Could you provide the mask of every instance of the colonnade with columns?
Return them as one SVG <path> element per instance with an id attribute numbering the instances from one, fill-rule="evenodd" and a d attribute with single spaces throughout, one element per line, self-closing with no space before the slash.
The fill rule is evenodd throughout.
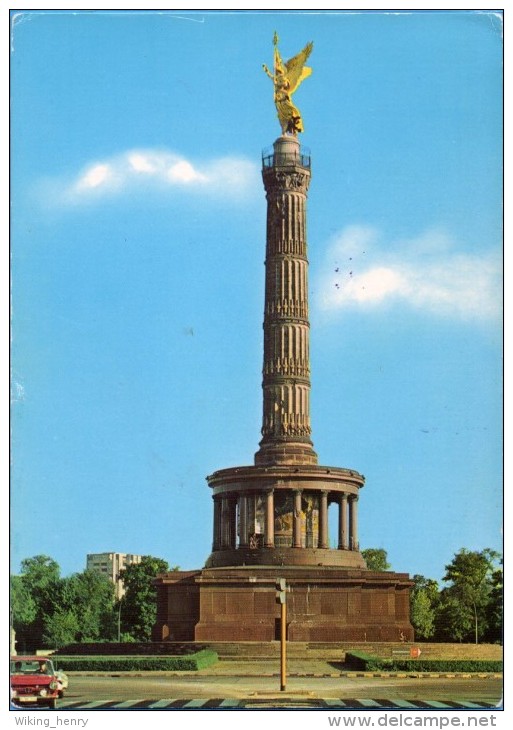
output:
<path id="1" fill-rule="evenodd" d="M 213 534 L 213 551 L 226 550 L 235 550 L 239 548 L 275 548 L 275 495 L 278 490 L 269 489 L 264 492 L 227 492 L 213 495 L 214 505 Z M 327 490 L 316 490 L 312 492 L 305 490 L 295 489 L 289 491 L 293 499 L 292 522 L 292 533 L 289 547 L 301 549 L 307 547 L 303 544 L 302 523 L 302 494 L 318 494 L 318 512 L 317 549 L 329 549 L 328 525 L 328 505 L 335 503 L 338 507 L 338 536 L 337 549 L 359 551 L 358 536 L 358 495 L 346 492 L 334 492 Z M 260 495 L 263 505 L 263 528 L 257 535 L 255 501 Z M 256 536 L 256 542 L 251 541 Z"/>

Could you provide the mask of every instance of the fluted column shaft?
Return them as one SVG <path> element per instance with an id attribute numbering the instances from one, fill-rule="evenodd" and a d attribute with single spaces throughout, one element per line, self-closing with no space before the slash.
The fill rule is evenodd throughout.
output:
<path id="1" fill-rule="evenodd" d="M 301 538 L 301 491 L 298 490 L 294 492 L 294 501 L 293 524 L 293 547 L 298 548 L 302 547 Z"/>
<path id="2" fill-rule="evenodd" d="M 348 548 L 348 528 L 347 501 L 348 503 L 347 495 L 344 493 L 339 496 L 339 519 L 338 542 L 338 548 L 345 550 Z"/>
<path id="3" fill-rule="evenodd" d="M 274 547 L 274 491 L 272 489 L 266 493 L 265 528 L 265 547 Z"/>
<path id="4" fill-rule="evenodd" d="M 267 230 L 264 326 L 263 401 L 262 442 L 255 458 L 256 464 L 285 463 L 318 463 L 310 438 L 310 375 L 308 297 L 308 271 L 306 229 L 306 200 L 310 177 L 310 160 L 301 156 L 298 140 L 292 137 L 281 137 L 274 143 L 275 154 L 264 163 L 263 176 L 267 200 Z"/>
<path id="5" fill-rule="evenodd" d="M 228 545 L 230 549 L 235 549 L 237 542 L 237 498 L 232 496 L 229 500 L 228 515 L 229 522 L 228 539 Z"/>
<path id="6" fill-rule="evenodd" d="M 220 520 L 220 545 L 222 549 L 234 549 L 236 546 L 236 507 L 237 503 L 235 497 L 224 497 L 221 499 Z"/>
<path id="7" fill-rule="evenodd" d="M 246 547 L 249 542 L 248 526 L 247 501 L 247 496 L 240 494 L 238 503 L 239 507 L 239 547 Z"/>
<path id="8" fill-rule="evenodd" d="M 328 491 L 321 491 L 320 495 L 319 514 L 319 548 L 325 549 L 328 548 Z"/>
<path id="9" fill-rule="evenodd" d="M 215 551 L 221 549 L 221 501 L 218 497 L 214 497 L 213 502 L 214 511 L 213 520 L 213 550 Z"/>
<path id="10" fill-rule="evenodd" d="M 225 549 L 229 548 L 229 529 L 230 525 L 229 520 L 229 501 L 227 497 L 221 497 L 221 508 L 220 513 L 221 517 L 220 532 L 220 536 L 221 548 Z"/>
<path id="11" fill-rule="evenodd" d="M 353 495 L 349 498 L 350 538 L 350 550 L 358 550 L 358 529 L 357 516 L 358 497 Z"/>

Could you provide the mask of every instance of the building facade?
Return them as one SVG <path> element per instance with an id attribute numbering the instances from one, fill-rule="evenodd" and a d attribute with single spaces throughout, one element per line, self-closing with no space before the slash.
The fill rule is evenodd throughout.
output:
<path id="1" fill-rule="evenodd" d="M 122 570 L 128 565 L 140 563 L 143 556 L 133 554 L 106 552 L 107 553 L 87 554 L 86 569 L 106 576 L 115 585 L 115 596 L 117 600 L 121 599 L 125 593 L 122 580 L 120 576 Z"/>

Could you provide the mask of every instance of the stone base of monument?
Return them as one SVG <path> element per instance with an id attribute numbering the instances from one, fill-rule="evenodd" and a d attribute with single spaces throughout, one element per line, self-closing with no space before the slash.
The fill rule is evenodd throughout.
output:
<path id="1" fill-rule="evenodd" d="M 161 575 L 156 579 L 157 597 L 157 619 L 152 637 L 153 641 L 242 641 L 275 641 L 280 637 L 280 607 L 276 599 L 276 580 L 283 577 L 287 583 L 287 637 L 289 641 L 308 642 L 339 642 L 343 641 L 378 642 L 413 641 L 413 630 L 409 622 L 409 590 L 412 584 L 407 574 L 321 566 L 261 566 L 211 568 L 187 572 L 177 571 Z"/>
<path id="2" fill-rule="evenodd" d="M 207 560 L 205 568 L 232 567 L 237 565 L 248 566 L 312 566 L 316 569 L 325 566 L 350 569 L 366 569 L 365 562 L 360 552 L 356 550 L 341 550 L 314 548 L 294 548 L 290 547 L 268 548 L 263 547 L 254 549 L 241 547 L 236 549 L 229 549 L 213 551 Z"/>

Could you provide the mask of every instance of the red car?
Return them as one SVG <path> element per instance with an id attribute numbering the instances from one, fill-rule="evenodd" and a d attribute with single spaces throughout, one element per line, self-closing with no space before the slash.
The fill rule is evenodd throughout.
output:
<path id="1" fill-rule="evenodd" d="M 59 695 L 59 683 L 51 660 L 47 657 L 35 656 L 13 656 L 11 660 L 11 702 L 21 705 L 45 705 L 53 709 L 57 707 L 57 699 Z"/>

